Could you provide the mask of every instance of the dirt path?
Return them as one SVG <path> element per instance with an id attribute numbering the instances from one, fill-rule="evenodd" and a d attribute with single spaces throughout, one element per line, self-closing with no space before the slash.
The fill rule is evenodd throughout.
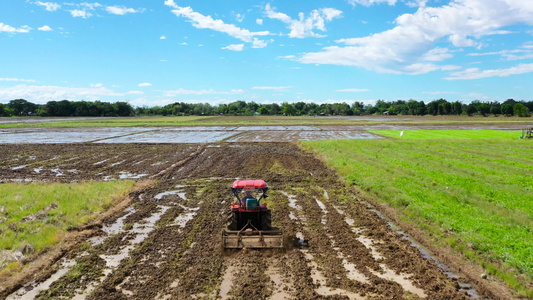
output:
<path id="1" fill-rule="evenodd" d="M 27 282 L 18 290 L 0 291 L 0 298 L 15 299 L 188 299 L 203 298 L 238 299 L 469 299 L 467 292 L 461 289 L 457 279 L 450 279 L 433 263 L 423 258 L 420 252 L 356 197 L 350 189 L 345 188 L 337 176 L 314 157 L 289 144 L 266 144 L 176 145 L 91 145 L 5 146 L 0 159 L 5 162 L 0 169 L 1 182 L 36 180 L 52 181 L 109 180 L 127 177 L 135 179 L 150 178 L 159 180 L 159 184 L 132 194 L 133 204 L 112 219 L 94 236 L 56 262 L 51 277 Z M 262 250 L 222 251 L 221 232 L 232 196 L 229 186 L 237 178 L 265 178 L 272 190 L 267 202 L 273 213 L 273 225 L 283 230 L 288 244 L 286 251 Z"/>

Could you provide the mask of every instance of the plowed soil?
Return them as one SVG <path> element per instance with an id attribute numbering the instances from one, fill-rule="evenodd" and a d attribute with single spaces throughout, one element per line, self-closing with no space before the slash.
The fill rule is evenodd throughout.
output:
<path id="1" fill-rule="evenodd" d="M 236 144 L 223 143 L 214 145 L 87 144 L 33 145 L 3 145 L 1 153 L 0 182 L 49 181 L 116 180 L 122 178 L 158 180 L 156 185 L 131 194 L 132 205 L 106 221 L 105 225 L 37 274 L 27 277 L 24 282 L 15 283 L 9 278 L 0 279 L 0 298 L 17 299 L 37 298 L 42 299 L 193 299 L 197 298 L 248 299 L 469 299 L 469 294 L 460 288 L 458 281 L 467 282 L 463 277 L 449 279 L 437 265 L 421 256 L 420 251 L 357 198 L 353 190 L 345 186 L 336 174 L 311 155 L 288 143 Z M 266 201 L 272 211 L 273 225 L 284 231 L 286 250 L 254 250 L 224 251 L 221 246 L 221 235 L 233 196 L 229 186 L 236 179 L 263 179 L 269 183 L 270 196 Z"/>

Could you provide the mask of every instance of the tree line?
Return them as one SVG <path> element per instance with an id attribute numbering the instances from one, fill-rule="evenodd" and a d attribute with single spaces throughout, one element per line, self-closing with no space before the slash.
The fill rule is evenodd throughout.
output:
<path id="1" fill-rule="evenodd" d="M 428 103 L 414 100 L 403 100 L 391 101 L 379 100 L 373 105 L 357 101 L 351 104 L 343 103 L 320 104 L 301 102 L 292 103 L 284 102 L 280 104 L 261 104 L 239 100 L 228 104 L 211 105 L 207 103 L 191 103 L 177 102 L 163 106 L 145 107 L 133 107 L 128 102 L 74 101 L 65 100 L 59 101 L 50 101 L 45 104 L 35 104 L 23 99 L 16 99 L 4 104 L 0 103 L 0 116 L 4 117 L 15 116 L 94 116 L 113 117 L 166 115 L 230 115 L 234 116 L 269 115 L 304 116 L 331 115 L 421 115 L 466 115 L 470 116 L 477 115 L 485 116 L 494 115 L 530 117 L 533 110 L 533 101 L 517 101 L 510 99 L 503 102 L 492 101 L 488 102 L 474 101 L 468 104 L 459 101 L 449 102 L 444 99 L 435 100 Z"/>

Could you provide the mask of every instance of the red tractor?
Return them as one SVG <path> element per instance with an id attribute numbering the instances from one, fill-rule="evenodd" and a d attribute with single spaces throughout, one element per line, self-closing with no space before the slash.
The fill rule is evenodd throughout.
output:
<path id="1" fill-rule="evenodd" d="M 238 201 L 232 203 L 230 216 L 229 216 L 226 229 L 222 232 L 224 248 L 283 248 L 283 236 L 281 231 L 277 228 L 272 227 L 271 222 L 271 213 L 266 204 L 260 204 L 261 200 L 267 197 L 268 186 L 264 180 L 236 180 L 232 186 L 232 191 Z M 260 193 L 259 199 L 253 196 L 254 191 Z M 241 199 L 242 192 L 244 195 Z"/>

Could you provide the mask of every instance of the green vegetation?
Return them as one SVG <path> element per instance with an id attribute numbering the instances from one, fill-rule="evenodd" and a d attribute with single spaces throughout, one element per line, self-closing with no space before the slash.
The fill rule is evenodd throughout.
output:
<path id="1" fill-rule="evenodd" d="M 489 130 L 373 130 L 372 133 L 388 137 L 406 139 L 480 139 L 484 138 L 497 139 L 517 139 L 522 136 L 522 133 L 517 131 Z"/>
<path id="2" fill-rule="evenodd" d="M 83 225 L 96 216 L 98 212 L 105 210 L 114 205 L 117 200 L 126 195 L 132 188 L 134 183 L 130 181 L 113 181 L 111 182 L 89 182 L 65 184 L 57 183 L 46 184 L 42 183 L 21 184 L 9 183 L 0 185 L 0 208 L 3 212 L 0 217 L 0 245 L 0 250 L 14 250 L 28 244 L 32 246 L 38 252 L 59 241 L 68 230 Z"/>
<path id="3" fill-rule="evenodd" d="M 306 102 L 262 104 L 240 100 L 229 103 L 212 106 L 208 103 L 193 103 L 175 102 L 164 106 L 144 107 L 132 107 L 128 102 L 117 102 L 113 103 L 97 101 L 92 102 L 84 101 L 50 101 L 43 105 L 35 104 L 23 99 L 16 99 L 4 104 L 0 103 L 0 116 L 100 116 L 111 117 L 124 116 L 185 115 L 208 116 L 228 115 L 236 116 L 269 115 L 302 116 L 331 115 L 425 115 L 441 116 L 454 115 L 479 115 L 483 116 L 496 115 L 530 117 L 533 109 L 533 101 L 517 101 L 509 99 L 502 103 L 494 101 L 486 102 L 474 101 L 468 104 L 459 101 L 449 102 L 443 98 L 426 103 L 424 101 L 408 100 L 386 101 L 378 100 L 375 105 L 368 104 L 358 101 L 349 104 L 345 102 L 317 104 L 312 102 Z"/>
<path id="4" fill-rule="evenodd" d="M 487 139 L 451 139 L 452 131 L 433 132 L 421 132 L 413 135 L 413 139 L 397 140 L 336 140 L 303 142 L 303 146 L 319 153 L 351 185 L 357 185 L 370 200 L 395 207 L 402 221 L 416 225 L 428 234 L 437 246 L 449 245 L 486 269 L 489 274 L 499 277 L 521 295 L 533 298 L 533 290 L 530 284 L 533 279 L 533 157 L 531 140 L 518 140 L 516 132 L 509 140 L 501 132 L 480 132 L 476 137 L 484 137 L 502 134 L 499 138 Z M 384 132 L 399 137 L 399 132 Z M 448 138 L 444 144 L 442 137 Z M 419 137 L 433 138 L 424 140 Z"/>

